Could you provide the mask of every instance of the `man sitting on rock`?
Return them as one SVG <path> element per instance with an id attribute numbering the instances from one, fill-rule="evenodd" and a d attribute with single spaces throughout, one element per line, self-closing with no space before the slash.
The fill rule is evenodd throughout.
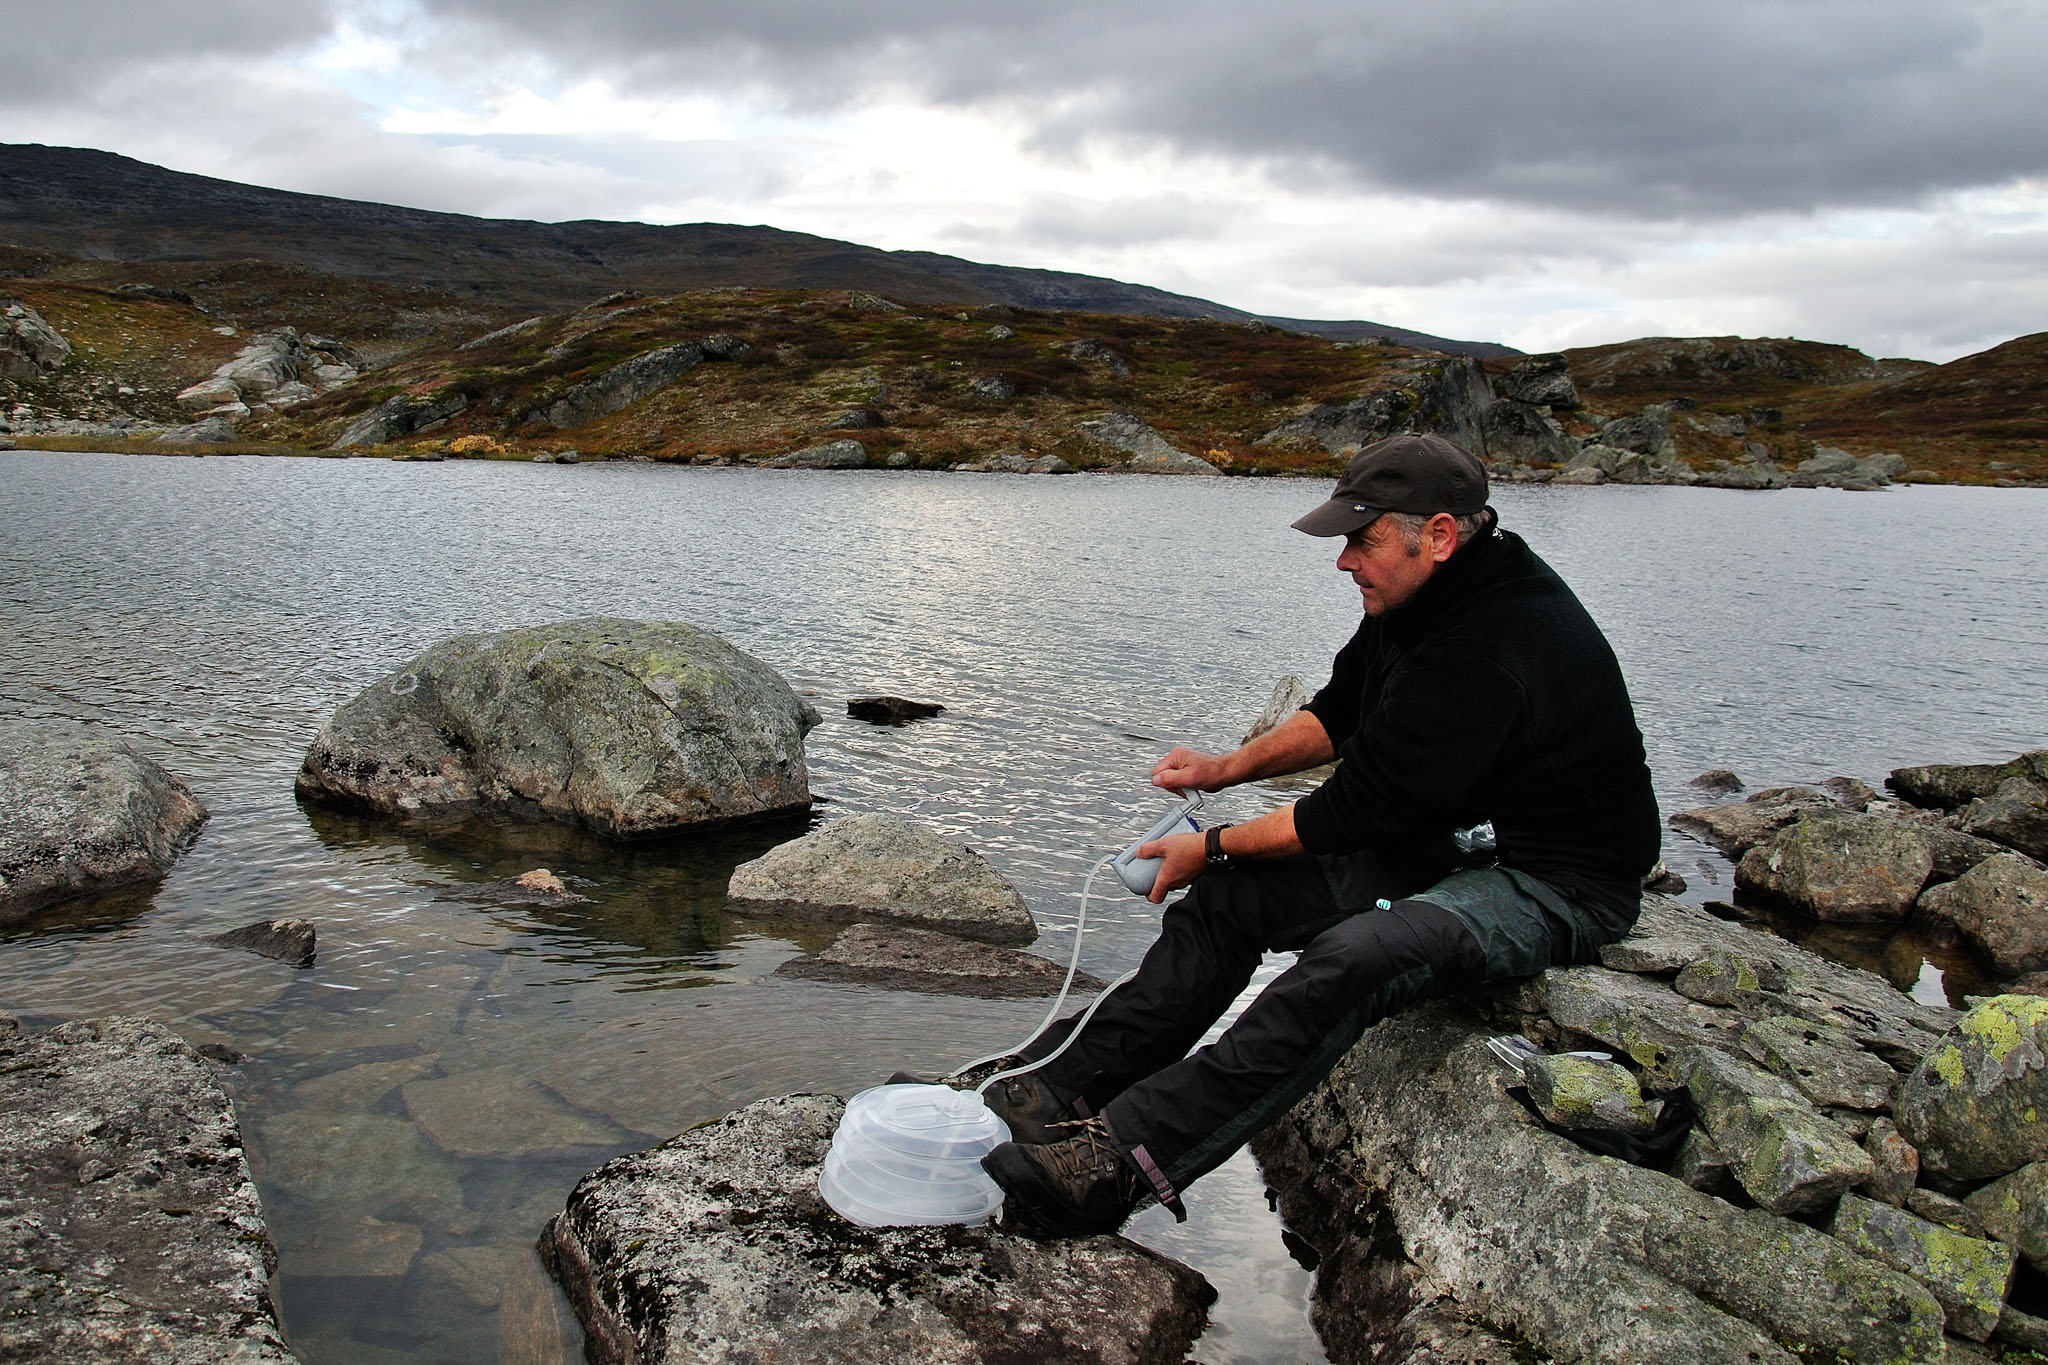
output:
<path id="1" fill-rule="evenodd" d="M 1152 783 L 1165 789 L 1210 791 L 1342 760 L 1311 795 L 1246 823 L 1169 836 L 1137 850 L 1163 861 L 1150 900 L 1193 886 L 1170 907 L 1136 977 L 1105 1001 L 1074 1045 L 1041 1069 L 998 1082 L 985 1096 L 1014 1135 L 982 1163 L 1008 1194 L 1006 1218 L 1059 1237 L 1116 1230 L 1145 1196 L 1184 1216 L 1180 1194 L 1315 1086 L 1373 1022 L 1443 990 L 1589 960 L 1632 927 L 1661 833 L 1641 736 L 1615 654 L 1567 585 L 1516 536 L 1498 529 L 1481 464 L 1446 439 L 1408 435 L 1372 443 L 1350 461 L 1331 499 L 1292 524 L 1310 535 L 1345 538 L 1336 564 L 1361 590 L 1365 619 L 1335 660 L 1329 684 L 1283 724 L 1222 757 L 1176 747 L 1152 769 Z M 1188 1052 L 1247 985 L 1265 950 L 1300 954 L 1212 1045 Z M 1070 1017 L 1025 1049 L 1029 1061 L 1051 1054 L 1076 1024 Z"/>

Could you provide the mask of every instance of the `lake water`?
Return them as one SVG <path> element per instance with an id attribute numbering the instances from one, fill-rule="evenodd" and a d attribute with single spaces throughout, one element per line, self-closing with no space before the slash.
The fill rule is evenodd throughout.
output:
<path id="1" fill-rule="evenodd" d="M 689 620 L 770 662 L 826 716 L 807 744 L 820 813 L 910 813 L 972 844 L 1022 889 L 1046 933 L 1037 950 L 1063 958 L 1084 872 L 1165 809 L 1144 774 L 1171 743 L 1229 748 L 1287 672 L 1318 684 L 1359 611 L 1334 549 L 1286 527 L 1325 494 L 1322 483 L 353 461 L 141 458 L 18 452 L 0 458 L 0 714 L 81 719 L 139 738 L 203 796 L 213 817 L 161 886 L 73 904 L 0 938 L 0 1006 L 34 1026 L 81 1014 L 150 1013 L 246 1055 L 227 1075 L 280 1252 L 280 1305 L 293 1343 L 312 1364 L 574 1360 L 578 1339 L 529 1248 L 584 1171 L 761 1096 L 801 1089 L 849 1094 L 900 1067 L 935 1069 L 1012 1043 L 1037 1023 L 1042 1001 L 969 1001 L 776 978 L 775 967 L 820 940 L 727 913 L 722 888 L 732 865 L 792 833 L 785 827 L 633 849 L 537 828 L 490 838 L 421 837 L 296 805 L 291 782 L 308 739 L 337 706 L 426 644 L 450 634 L 596 614 Z M 1705 767 L 1731 767 L 1753 786 L 1883 773 L 1908 762 L 1997 760 L 2048 741 L 2047 493 L 1918 487 L 1881 493 L 1499 488 L 1502 519 L 1562 571 L 1609 633 L 1632 684 L 1665 811 L 1701 802 L 1684 782 Z M 1198 1356 L 1209 1363 L 1316 1358 L 1304 1273 L 1287 1257 L 1252 1162 L 1241 1156 L 1195 1189 L 1185 1227 L 1151 1209 L 1132 1234 L 1204 1271 L 1223 1291 Z M 1091 912 L 1084 966 L 1105 978 L 1135 964 L 1154 930 L 1152 909 L 1120 893 Z M 207 945 L 206 935 L 279 915 L 316 921 L 320 957 L 308 972 Z M 1968 963 L 1925 962 L 1917 943 L 1846 935 L 1823 945 L 1882 967 L 1902 986 L 1960 991 Z M 543 865 L 574 879 L 591 903 L 545 911 L 477 897 L 476 887 Z M 845 699 L 877 691 L 943 702 L 944 716 L 900 729 L 847 719 Z M 1674 833 L 1665 852 L 1699 900 L 1728 894 L 1726 860 Z M 1212 800 L 1217 818 L 1243 818 L 1290 796 L 1268 784 Z"/>

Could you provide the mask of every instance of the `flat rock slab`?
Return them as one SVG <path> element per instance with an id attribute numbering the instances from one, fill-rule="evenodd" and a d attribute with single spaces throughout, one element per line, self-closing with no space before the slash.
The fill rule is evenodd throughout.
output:
<path id="1" fill-rule="evenodd" d="M 1056 994 L 1065 975 L 1064 966 L 1033 954 L 962 940 L 949 935 L 899 926 L 860 923 L 849 927 L 826 949 L 788 961 L 776 969 L 776 975 L 859 984 L 889 989 L 990 998 L 1047 996 Z M 1074 988 L 1093 993 L 1106 983 L 1086 973 L 1075 973 Z"/>
<path id="2" fill-rule="evenodd" d="M 877 921 L 909 925 L 1001 945 L 1026 945 L 1037 937 L 1036 925 L 1021 895 L 977 853 L 928 826 L 900 816 L 870 813 L 834 821 L 736 868 L 728 887 L 728 900 L 735 911 L 825 922 Z"/>
<path id="3" fill-rule="evenodd" d="M 538 817 L 579 824 L 617 838 L 646 836 L 803 810 L 811 804 L 802 738 L 819 718 L 771 667 L 705 631 L 681 622 L 643 622 L 600 617 L 448 639 L 401 665 L 340 709 L 310 745 L 296 782 L 299 794 L 410 821 L 470 819 L 480 816 Z"/>
<path id="4" fill-rule="evenodd" d="M 508 1157 L 617 1143 L 623 1134 L 610 1125 L 576 1113 L 549 1090 L 531 1080 L 518 1068 L 497 1068 L 405 1083 L 402 1092 L 407 1109 L 430 1140 L 442 1150 L 461 1157 Z"/>
<path id="5" fill-rule="evenodd" d="M 69 722 L 0 720 L 0 925 L 23 920 L 49 904 L 80 894 L 162 876 L 186 847 L 208 814 L 188 786 L 120 737 Z"/>
<path id="6" fill-rule="evenodd" d="M 589 1360 L 671 1365 L 775 1361 L 782 1365 L 969 1362 L 1179 1362 L 1202 1330 L 1213 1291 L 1196 1272 L 1116 1236 L 1043 1243 L 980 1227 L 864 1229 L 839 1218 L 817 1194 L 817 1175 L 845 1104 L 831 1096 L 799 1095 L 763 1100 L 647 1151 L 613 1160 L 583 1179 L 541 1236 L 542 1254 L 584 1323 Z"/>
<path id="7" fill-rule="evenodd" d="M 206 1064 L 177 1036 L 152 1020 L 75 1021 L 41 1032 L 0 1036 L 0 1359 L 95 1365 L 99 1362 L 231 1362 L 248 1365 L 295 1360 L 281 1340 L 266 1285 L 275 1260 L 231 1105 Z"/>

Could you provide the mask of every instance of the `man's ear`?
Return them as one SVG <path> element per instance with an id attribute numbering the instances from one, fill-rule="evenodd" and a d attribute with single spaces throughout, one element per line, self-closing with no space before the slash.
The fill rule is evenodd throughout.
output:
<path id="1" fill-rule="evenodd" d="M 1431 517 L 1425 528 L 1428 539 L 1428 549 L 1433 561 L 1440 563 L 1448 559 L 1458 546 L 1458 532 L 1455 518 L 1447 513 L 1439 512 Z"/>

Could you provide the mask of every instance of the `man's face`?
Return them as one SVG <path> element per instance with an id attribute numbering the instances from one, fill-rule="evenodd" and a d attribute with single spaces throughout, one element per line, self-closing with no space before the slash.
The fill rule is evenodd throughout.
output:
<path id="1" fill-rule="evenodd" d="M 1381 516 L 1364 528 L 1347 536 L 1337 562 L 1338 569 L 1351 577 L 1361 591 L 1365 614 L 1378 618 L 1406 603 L 1455 547 L 1455 529 L 1448 516 L 1439 516 L 1424 528 L 1413 547 L 1406 543 L 1397 523 L 1389 516 Z"/>

